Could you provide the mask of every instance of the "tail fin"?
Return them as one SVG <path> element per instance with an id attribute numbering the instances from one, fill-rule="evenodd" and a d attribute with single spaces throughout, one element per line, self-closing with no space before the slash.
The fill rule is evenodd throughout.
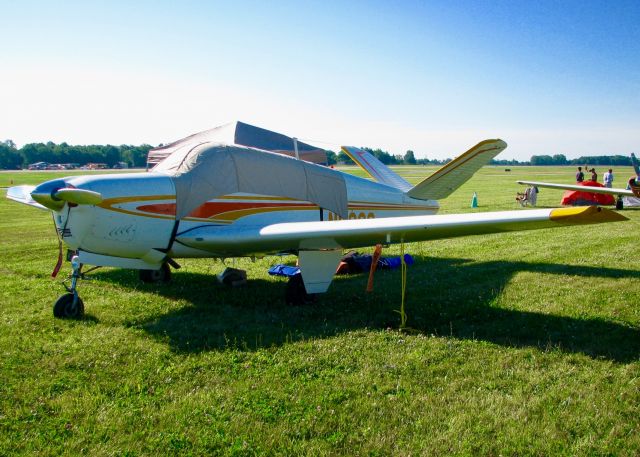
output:
<path id="1" fill-rule="evenodd" d="M 488 164 L 491 160 L 506 148 L 507 144 L 500 139 L 484 140 L 438 170 L 430 176 L 407 192 L 410 197 L 423 200 L 427 200 L 432 199 L 436 200 L 444 198 L 448 196 L 469 179 L 483 166 Z"/>
<path id="2" fill-rule="evenodd" d="M 640 176 L 640 166 L 639 168 L 638 162 L 634 154 L 635 153 L 631 153 L 631 159 L 632 165 L 637 176 Z"/>
<path id="3" fill-rule="evenodd" d="M 354 147 L 343 146 L 342 151 L 346 153 L 352 160 L 364 170 L 374 179 L 379 182 L 401 190 L 405 192 L 412 188 L 411 184 L 390 169 L 370 153 L 361 149 Z"/>

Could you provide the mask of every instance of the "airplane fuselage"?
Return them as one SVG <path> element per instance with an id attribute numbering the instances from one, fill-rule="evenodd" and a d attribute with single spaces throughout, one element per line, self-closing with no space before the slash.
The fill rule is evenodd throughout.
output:
<path id="1" fill-rule="evenodd" d="M 296 246 L 271 245 L 261 241 L 259 230 L 268 225 L 285 222 L 302 222 L 340 219 L 337 215 L 309 202 L 274 196 L 247 194 L 224 195 L 208 201 L 197 208 L 176 224 L 176 192 L 172 178 L 161 173 L 149 172 L 70 177 L 41 184 L 34 192 L 47 193 L 49 188 L 69 187 L 93 191 L 102 194 L 102 202 L 97 205 L 77 205 L 66 203 L 54 213 L 56 226 L 68 248 L 82 252 L 83 263 L 140 268 L 148 266 L 144 263 L 120 262 L 116 259 L 141 259 L 153 252 L 163 251 L 173 258 L 206 257 L 224 257 L 260 255 L 290 250 L 295 251 Z M 348 219 L 364 219 L 434 214 L 439 210 L 438 202 L 413 199 L 398 189 L 361 178 L 345 174 L 348 198 Z M 208 243 L 198 243 L 196 233 L 207 230 Z M 146 258 L 152 264 L 154 259 Z"/>

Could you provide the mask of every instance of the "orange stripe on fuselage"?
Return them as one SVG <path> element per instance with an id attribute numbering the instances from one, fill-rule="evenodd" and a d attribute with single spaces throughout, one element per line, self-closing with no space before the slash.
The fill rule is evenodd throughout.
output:
<path id="1" fill-rule="evenodd" d="M 205 220 L 218 223 L 232 223 L 239 219 L 248 216 L 271 212 L 284 211 L 307 211 L 320 209 L 317 205 L 288 198 L 265 196 L 234 196 L 221 197 L 215 201 L 207 202 L 198 207 L 187 216 L 185 220 Z M 175 218 L 176 204 L 174 195 L 158 195 L 154 196 L 119 197 L 106 199 L 98 206 L 108 210 L 144 217 L 168 219 Z M 351 201 L 349 207 L 350 212 L 378 210 L 385 211 L 424 211 L 438 208 L 431 206 L 392 204 L 386 203 L 357 201 Z M 144 204 L 129 209 L 114 206 L 125 203 L 149 202 L 154 200 L 163 202 Z"/>
<path id="2" fill-rule="evenodd" d="M 210 219 L 214 218 L 218 219 L 233 220 L 246 215 L 255 214 L 265 211 L 281 211 L 318 208 L 314 205 L 310 204 L 278 203 L 238 202 L 231 202 L 207 202 L 192 211 L 187 217 L 201 219 Z M 139 211 L 156 214 L 171 215 L 175 215 L 176 203 L 160 203 L 156 204 L 144 205 L 137 207 Z"/>

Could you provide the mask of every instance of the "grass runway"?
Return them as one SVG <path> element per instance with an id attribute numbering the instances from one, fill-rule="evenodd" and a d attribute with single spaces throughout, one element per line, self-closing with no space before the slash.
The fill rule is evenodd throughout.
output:
<path id="1" fill-rule="evenodd" d="M 366 275 L 339 277 L 317 304 L 290 308 L 283 303 L 284 282 L 267 274 L 268 267 L 284 259 L 238 260 L 226 263 L 247 270 L 250 281 L 246 288 L 231 290 L 216 284 L 215 277 L 225 266 L 214 260 L 183 260 L 170 285 L 142 285 L 134 271 L 101 269 L 79 285 L 87 313 L 83 321 L 54 320 L 50 307 L 64 289 L 49 276 L 57 257 L 57 243 L 50 214 L 0 198 L 0 230 L 4 254 L 0 278 L 0 455 L 519 455 L 640 455 L 640 210 L 625 210 L 629 222 L 471 237 L 411 244 L 404 248 L 417 259 L 408 271 L 407 315 L 413 333 L 399 333 L 400 272 L 378 271 L 373 294 L 365 294 Z M 516 179 L 572 182 L 574 167 L 512 167 L 486 167 L 442 203 L 442 213 L 515 209 Z M 0 173 L 0 186 L 43 182 L 54 173 Z M 558 206 L 562 191 L 540 189 L 538 206 Z M 413 183 L 432 172 L 432 167 L 397 167 Z M 631 176 L 631 168 L 616 170 L 616 186 Z M 478 193 L 480 208 L 472 210 L 469 206 L 473 191 Z M 399 247 L 390 247 L 382 255 L 399 255 Z"/>

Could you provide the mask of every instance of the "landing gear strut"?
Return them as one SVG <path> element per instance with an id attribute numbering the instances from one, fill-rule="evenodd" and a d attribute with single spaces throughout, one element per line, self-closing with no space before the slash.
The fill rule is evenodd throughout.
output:
<path id="1" fill-rule="evenodd" d="M 77 256 L 73 256 L 71 260 L 72 269 L 71 284 L 70 286 L 65 286 L 67 293 L 59 297 L 55 303 L 53 309 L 54 318 L 63 318 L 80 319 L 84 314 L 84 305 L 77 292 L 77 282 L 81 275 L 81 268 L 82 266 Z"/>

